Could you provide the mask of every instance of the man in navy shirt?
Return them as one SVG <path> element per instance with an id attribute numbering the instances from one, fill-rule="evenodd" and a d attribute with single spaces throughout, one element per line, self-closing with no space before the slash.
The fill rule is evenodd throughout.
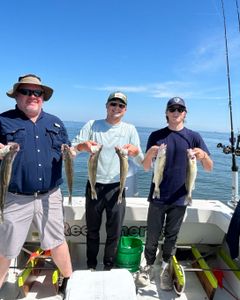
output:
<path id="1" fill-rule="evenodd" d="M 147 226 L 148 229 L 147 234 L 145 250 L 146 266 L 143 267 L 137 279 L 138 284 L 144 286 L 148 285 L 153 274 L 153 266 L 156 256 L 159 238 L 162 233 L 163 226 L 165 223 L 164 234 L 164 241 L 162 249 L 162 263 L 160 275 L 160 287 L 164 290 L 172 290 L 171 269 L 170 260 L 184 216 L 186 208 L 186 200 L 188 192 L 186 188 L 186 183 L 188 163 L 187 149 L 192 149 L 193 154 L 202 164 L 203 168 L 207 171 L 212 171 L 213 163 L 209 156 L 209 152 L 201 136 L 197 133 L 184 127 L 184 122 L 187 112 L 186 106 L 184 100 L 179 97 L 175 97 L 168 100 L 166 111 L 167 127 L 161 129 L 151 133 L 148 140 L 145 157 L 143 163 L 144 169 L 149 170 L 158 153 L 160 147 L 166 147 L 166 151 L 165 162 L 162 179 L 160 182 L 160 197 L 154 192 L 155 188 L 155 183 L 151 183 L 150 191 L 148 201 L 150 202 L 148 211 Z"/>
<path id="2" fill-rule="evenodd" d="M 69 278 L 72 272 L 72 269 L 68 246 L 65 240 L 64 230 L 62 196 L 59 186 L 62 182 L 62 159 L 61 146 L 65 143 L 70 144 L 66 130 L 61 120 L 57 117 L 44 112 L 42 108 L 44 101 L 48 101 L 52 97 L 53 89 L 41 83 L 41 79 L 32 73 L 18 78 L 18 82 L 14 84 L 12 89 L 6 94 L 17 101 L 15 109 L 4 112 L 0 116 L 0 149 L 12 142 L 19 143 L 20 149 L 13 163 L 12 176 L 10 182 L 3 213 L 4 221 L 0 226 L 0 289 L 3 283 L 12 259 L 18 256 L 26 239 L 28 231 L 32 222 L 38 228 L 40 235 L 41 248 L 44 250 L 51 250 L 51 254 L 54 261 L 65 278 Z"/>

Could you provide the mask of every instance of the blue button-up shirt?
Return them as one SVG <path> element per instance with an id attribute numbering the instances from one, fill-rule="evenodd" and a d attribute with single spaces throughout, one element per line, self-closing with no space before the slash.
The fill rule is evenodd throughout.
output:
<path id="1" fill-rule="evenodd" d="M 54 116 L 42 111 L 35 124 L 29 119 L 28 119 L 23 112 L 19 110 L 16 105 L 16 108 L 0 114 L 0 143 L 6 144 L 10 142 L 17 142 L 20 146 L 20 150 L 17 154 L 13 164 L 12 175 L 9 187 L 9 191 L 19 193 L 23 193 L 25 194 L 37 192 L 45 192 L 59 186 L 62 182 L 62 164 L 61 145 L 64 143 L 70 144 L 66 130 L 61 120 L 55 116 Z"/>

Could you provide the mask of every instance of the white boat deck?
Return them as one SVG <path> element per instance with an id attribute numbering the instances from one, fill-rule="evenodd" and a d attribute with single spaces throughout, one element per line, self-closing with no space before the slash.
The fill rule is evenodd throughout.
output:
<path id="1" fill-rule="evenodd" d="M 162 291 L 159 286 L 159 278 L 160 277 L 156 276 L 155 282 L 148 287 L 138 289 L 137 300 L 152 300 L 156 299 L 165 300 L 172 300 L 176 299 L 181 300 L 204 300 L 208 299 L 207 295 L 202 286 L 197 276 L 194 272 L 187 272 L 186 275 L 186 284 L 184 292 L 180 296 L 176 294 L 174 290 L 172 291 Z M 214 300 L 233 300 L 233 297 L 228 294 L 224 289 L 218 288 L 214 295 Z"/>
<path id="2" fill-rule="evenodd" d="M 204 200 L 194 200 L 192 206 L 188 207 L 180 233 L 177 244 L 181 247 L 184 245 L 207 245 L 211 247 L 222 244 L 233 212 L 231 208 L 218 201 Z M 70 206 L 65 203 L 66 235 L 69 245 L 72 259 L 75 270 L 81 270 L 90 277 L 89 284 L 90 288 L 94 286 L 94 278 L 91 271 L 86 270 L 85 247 L 85 237 L 86 233 L 85 218 L 84 198 L 80 197 L 76 197 L 73 202 L 73 206 Z M 206 300 L 208 298 L 195 272 L 186 272 L 186 286 L 184 292 L 179 296 L 174 291 L 166 292 L 161 290 L 159 286 L 159 260 L 157 260 L 155 267 L 155 279 L 150 286 L 143 288 L 137 288 L 136 300 L 171 300 L 175 299 L 184 300 Z M 34 283 L 26 298 L 20 295 L 16 283 L 16 275 L 21 271 L 16 269 L 10 268 L 10 275 L 8 280 L 0 291 L 0 300 L 8 300 L 23 299 L 30 300 L 34 299 L 51 300 L 58 300 L 62 299 L 60 295 L 56 295 L 56 290 L 51 284 L 50 271 L 42 271 Z M 123 229 L 123 232 L 132 235 L 137 235 L 141 237 L 144 242 L 145 238 L 147 210 L 148 204 L 146 199 L 138 198 L 127 198 L 127 207 Z M 232 272 L 225 272 L 223 282 L 224 286 L 232 292 L 235 296 L 240 298 L 240 282 Z M 218 287 L 213 298 L 215 300 L 231 300 L 235 298 L 231 295 L 223 288 Z M 27 242 L 35 244 L 38 240 L 38 236 L 35 229 L 32 227 L 29 233 Z M 105 234 L 104 226 L 101 232 L 101 245 L 99 257 L 102 257 Z M 89 298 L 83 297 L 79 293 L 79 298 L 74 299 L 108 300 L 107 295 L 105 298 L 101 298 L 99 293 L 96 297 Z M 98 278 L 103 273 L 101 259 L 99 259 L 98 269 L 95 273 L 99 273 Z M 220 267 L 227 267 L 221 262 L 214 262 Z M 122 300 L 134 300 L 131 298 L 122 298 Z M 182 265 L 191 263 L 182 261 Z M 121 278 L 119 278 L 119 285 L 121 285 Z M 105 271 L 112 275 L 111 271 Z M 78 285 L 81 286 L 81 280 Z"/>
<path id="3" fill-rule="evenodd" d="M 186 272 L 186 284 L 184 292 L 179 297 L 174 290 L 170 291 L 162 291 L 159 286 L 159 275 L 160 271 L 159 266 L 155 266 L 155 279 L 150 286 L 143 288 L 137 288 L 136 300 L 171 300 L 175 299 L 184 300 L 204 300 L 208 299 L 207 295 L 202 286 L 197 276 L 194 272 Z M 11 278 L 0 292 L 0 299 L 3 300 L 16 300 L 14 299 L 30 300 L 40 299 L 45 300 L 62 300 L 61 296 L 56 294 L 55 290 L 51 283 L 50 273 L 44 271 L 44 275 L 39 276 L 33 285 L 26 298 L 20 295 L 15 282 L 15 276 L 10 276 Z M 218 287 L 213 298 L 215 300 L 233 300 L 234 298 L 223 288 Z M 91 294 L 92 298 L 82 297 L 80 296 L 84 294 L 79 294 L 79 298 L 71 298 L 71 300 L 100 300 L 117 299 L 115 298 L 106 298 L 108 297 L 100 298 L 100 292 L 94 296 Z M 89 288 L 93 290 L 94 283 L 93 272 L 85 270 L 88 274 L 89 282 Z M 228 283 L 224 279 L 223 283 L 231 292 L 232 290 Z M 135 300 L 135 298 L 121 297 L 121 300 Z M 95 273 L 103 273 L 107 272 L 110 273 L 115 270 L 110 271 L 96 271 Z M 86 281 L 79 281 L 79 287 L 83 282 L 86 286 Z M 119 278 L 119 285 L 121 285 L 121 278 Z M 111 281 L 108 285 L 112 285 Z M 84 292 L 86 289 L 85 285 Z M 103 295 L 102 291 L 101 295 Z"/>

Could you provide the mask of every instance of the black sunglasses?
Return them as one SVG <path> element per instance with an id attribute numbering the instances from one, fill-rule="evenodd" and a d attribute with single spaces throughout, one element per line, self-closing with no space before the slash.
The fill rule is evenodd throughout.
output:
<path id="1" fill-rule="evenodd" d="M 41 97 L 44 93 L 44 91 L 40 90 L 34 90 L 22 88 L 17 90 L 19 91 L 18 92 L 23 95 L 26 96 L 30 96 L 34 95 L 36 97 Z"/>
<path id="2" fill-rule="evenodd" d="M 110 101 L 109 105 L 115 107 L 117 106 L 122 109 L 126 107 L 126 105 L 121 103 L 111 102 Z"/>
<path id="3" fill-rule="evenodd" d="M 184 108 L 178 107 L 172 107 L 171 109 L 171 107 L 167 110 L 172 113 L 176 111 L 178 111 L 180 113 L 184 112 L 186 110 Z"/>

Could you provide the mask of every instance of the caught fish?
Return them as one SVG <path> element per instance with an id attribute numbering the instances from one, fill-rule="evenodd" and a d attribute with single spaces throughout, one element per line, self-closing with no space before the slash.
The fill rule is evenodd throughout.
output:
<path id="1" fill-rule="evenodd" d="M 16 143 L 11 143 L 9 149 L 9 151 L 5 153 L 0 166 L 0 224 L 4 222 L 3 216 L 3 212 L 5 201 L 6 196 L 8 189 L 9 183 L 11 178 L 13 162 L 19 149 L 19 145 Z"/>
<path id="2" fill-rule="evenodd" d="M 123 191 L 125 187 L 125 184 L 128 171 L 128 151 L 129 150 L 118 147 L 115 147 L 115 149 L 120 161 L 120 189 L 118 197 L 118 204 L 122 202 L 122 197 Z"/>
<path id="3" fill-rule="evenodd" d="M 158 152 L 154 165 L 153 184 L 154 182 L 155 186 L 153 194 L 153 198 L 157 198 L 160 199 L 160 185 L 162 181 L 163 177 L 164 168 L 165 168 L 166 159 L 166 155 L 167 145 L 165 144 L 161 144 L 158 150 Z"/>
<path id="4" fill-rule="evenodd" d="M 7 145 L 6 145 L 2 148 L 0 150 L 0 157 L 1 159 L 9 152 L 10 148 L 10 144 L 9 144 Z"/>
<path id="5" fill-rule="evenodd" d="M 192 191 L 194 190 L 195 186 L 195 182 L 197 175 L 197 160 L 195 155 L 192 149 L 187 149 L 188 164 L 187 169 L 187 174 L 186 181 L 185 185 L 186 185 L 187 194 L 185 200 L 185 204 L 193 205 L 192 204 Z"/>
<path id="6" fill-rule="evenodd" d="M 69 145 L 65 144 L 63 144 L 62 147 L 64 164 L 66 177 L 67 181 L 69 196 L 69 205 L 73 204 L 72 203 L 73 182 L 74 173 L 73 158 L 70 149 Z"/>
<path id="7" fill-rule="evenodd" d="M 102 149 L 102 145 L 97 145 L 91 147 L 92 154 L 90 156 L 88 162 L 88 170 L 89 180 L 91 188 L 91 198 L 97 200 L 97 195 L 95 187 L 96 183 L 96 179 L 98 160 L 99 156 Z"/>

